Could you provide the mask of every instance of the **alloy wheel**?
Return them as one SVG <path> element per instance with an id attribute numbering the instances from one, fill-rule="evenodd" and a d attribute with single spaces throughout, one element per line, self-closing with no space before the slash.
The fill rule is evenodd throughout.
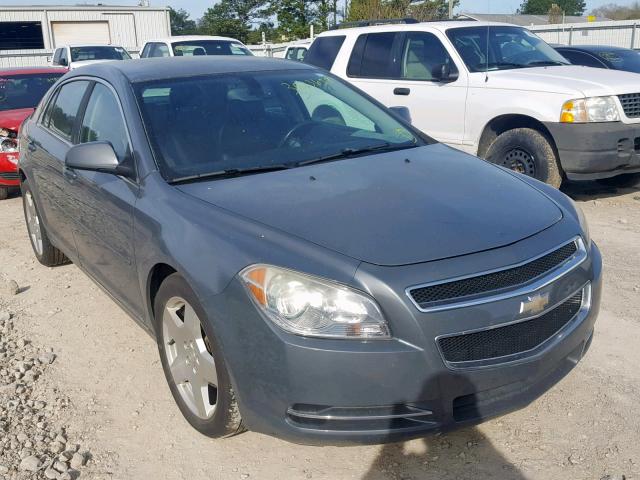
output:
<path id="1" fill-rule="evenodd" d="M 507 168 L 522 174 L 534 177 L 536 176 L 536 169 L 534 156 L 524 149 L 520 147 L 516 147 L 506 152 L 502 160 L 499 164 Z"/>
<path id="2" fill-rule="evenodd" d="M 173 297 L 166 303 L 163 315 L 163 332 L 164 350 L 168 366 L 175 384 L 183 400 L 194 415 L 205 420 L 211 418 L 215 412 L 217 397 L 217 388 L 218 382 L 216 366 L 209 342 L 202 328 L 201 322 L 192 306 L 184 299 L 180 297 Z"/>
<path id="3" fill-rule="evenodd" d="M 28 233 L 34 249 L 39 256 L 43 255 L 43 247 L 41 223 L 36 209 L 34 200 L 31 192 L 27 191 L 25 195 L 25 209 Z"/>

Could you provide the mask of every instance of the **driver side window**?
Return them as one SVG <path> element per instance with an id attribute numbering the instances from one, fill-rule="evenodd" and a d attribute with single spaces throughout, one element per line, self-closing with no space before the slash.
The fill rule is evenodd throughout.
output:
<path id="1" fill-rule="evenodd" d="M 376 127 L 375 123 L 336 97 L 327 93 L 318 86 L 306 82 L 296 81 L 292 85 L 305 106 L 311 120 L 337 124 L 346 126 L 361 130 L 376 132 Z"/>
<path id="2" fill-rule="evenodd" d="M 433 34 L 426 32 L 411 32 L 407 34 L 403 49 L 402 64 L 402 79 L 411 80 L 438 81 L 438 71 L 441 70 L 443 65 L 449 66 L 451 72 L 458 72 L 455 64 L 440 40 Z"/>

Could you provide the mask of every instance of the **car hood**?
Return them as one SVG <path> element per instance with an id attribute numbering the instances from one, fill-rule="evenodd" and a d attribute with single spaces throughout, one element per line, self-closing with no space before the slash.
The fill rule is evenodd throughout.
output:
<path id="1" fill-rule="evenodd" d="M 71 69 L 74 69 L 89 65 L 108 62 L 114 60 L 108 59 L 97 59 L 95 60 L 88 60 L 76 61 L 72 62 L 71 67 Z"/>
<path id="2" fill-rule="evenodd" d="M 489 78 L 488 85 L 493 88 L 500 88 L 520 90 L 564 93 L 572 95 L 596 96 L 615 95 L 640 92 L 640 84 L 638 74 L 624 71 L 604 69 L 570 65 L 562 66 L 538 67 L 495 71 L 489 72 Z"/>
<path id="3" fill-rule="evenodd" d="M 34 108 L 25 108 L 23 109 L 16 109 L 12 110 L 0 111 L 0 128 L 6 128 L 11 130 L 18 131 L 21 124 L 34 110 Z"/>
<path id="4" fill-rule="evenodd" d="M 178 186 L 182 192 L 248 218 L 365 262 L 381 265 L 401 265 L 424 262 L 501 247 L 533 235 L 558 222 L 563 217 L 559 207 L 547 197 L 508 172 L 479 159 L 440 144 L 419 148 L 325 163 L 292 169 L 233 178 L 197 182 Z"/>

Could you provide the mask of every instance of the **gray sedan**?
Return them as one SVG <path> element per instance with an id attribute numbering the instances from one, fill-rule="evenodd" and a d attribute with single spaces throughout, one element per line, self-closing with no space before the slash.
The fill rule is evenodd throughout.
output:
<path id="1" fill-rule="evenodd" d="M 36 258 L 48 267 L 72 261 L 99 285 L 156 340 L 169 387 L 184 417 L 199 431 L 213 437 L 229 436 L 245 428 L 300 442 L 388 442 L 477 422 L 527 404 L 564 376 L 582 357 L 591 343 L 601 292 L 601 257 L 578 207 L 558 190 L 437 143 L 413 128 L 401 116 L 328 73 L 296 62 L 255 58 L 206 57 L 105 63 L 80 68 L 59 80 L 21 130 L 19 167 L 28 231 Z"/>

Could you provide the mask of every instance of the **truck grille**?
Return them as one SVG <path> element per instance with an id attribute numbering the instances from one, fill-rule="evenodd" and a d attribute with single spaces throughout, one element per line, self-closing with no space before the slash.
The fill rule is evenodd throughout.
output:
<path id="1" fill-rule="evenodd" d="M 423 309 L 448 301 L 461 301 L 477 295 L 502 291 L 530 282 L 558 267 L 578 251 L 575 240 L 551 252 L 529 262 L 515 267 L 468 278 L 414 288 L 409 291 L 411 298 Z"/>
<path id="2" fill-rule="evenodd" d="M 438 339 L 438 344 L 444 358 L 448 362 L 468 362 L 485 360 L 517 354 L 529 351 L 541 345 L 552 337 L 576 316 L 580 310 L 583 298 L 583 290 L 566 300 L 561 304 L 538 317 L 517 323 L 471 333 L 445 337 Z"/>
<path id="3" fill-rule="evenodd" d="M 640 93 L 634 93 L 630 94 L 626 94 L 618 95 L 619 100 L 621 104 L 625 114 L 629 118 L 636 118 L 640 117 Z"/>

